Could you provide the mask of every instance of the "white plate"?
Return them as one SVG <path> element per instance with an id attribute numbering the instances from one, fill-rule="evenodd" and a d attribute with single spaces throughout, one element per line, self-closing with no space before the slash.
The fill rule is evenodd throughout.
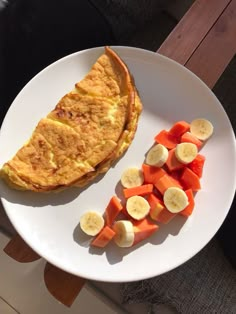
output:
<path id="1" fill-rule="evenodd" d="M 1 198 L 8 216 L 18 232 L 34 250 L 48 261 L 62 269 L 76 275 L 96 280 L 116 282 L 139 280 L 162 274 L 184 263 L 202 249 L 214 235 L 221 225 L 227 214 L 234 196 L 235 188 L 236 159 L 234 134 L 228 118 L 219 101 L 203 82 L 182 66 L 158 54 L 140 49 L 125 47 L 113 47 L 127 64 L 133 74 L 143 102 L 144 108 L 135 138 L 127 153 L 123 157 L 103 178 L 82 191 L 74 188 L 57 194 L 39 194 L 12 190 L 1 182 Z M 201 151 L 207 157 L 202 180 L 202 190 L 196 194 L 196 206 L 193 214 L 188 220 L 178 217 L 165 226 L 161 226 L 160 230 L 147 241 L 133 248 L 123 249 L 111 244 L 104 250 L 88 248 L 88 239 L 81 234 L 78 224 L 81 214 L 89 209 L 96 209 L 103 212 L 110 198 L 115 192 L 122 171 L 129 166 L 140 166 L 144 159 L 144 155 L 153 143 L 153 136 L 163 128 L 168 128 L 177 120 L 189 121 L 202 116 L 212 121 L 215 128 L 213 136 Z M 0 164 L 8 160 L 28 138 L 39 119 L 47 114 L 64 94 L 72 89 L 75 82 L 83 78 L 99 55 L 103 52 L 103 48 L 95 48 L 70 55 L 47 67 L 28 83 L 14 101 L 6 116 L 2 127 L 0 139 Z"/>

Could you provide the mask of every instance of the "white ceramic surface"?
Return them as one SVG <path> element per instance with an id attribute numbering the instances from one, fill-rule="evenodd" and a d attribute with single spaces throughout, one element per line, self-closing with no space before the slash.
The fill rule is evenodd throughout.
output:
<path id="1" fill-rule="evenodd" d="M 96 280 L 116 282 L 138 280 L 162 274 L 182 264 L 202 249 L 214 235 L 221 225 L 227 214 L 234 196 L 236 165 L 235 138 L 229 119 L 218 100 L 202 81 L 182 66 L 158 54 L 140 49 L 125 47 L 114 47 L 130 68 L 141 96 L 144 107 L 135 138 L 127 153 L 101 178 L 83 190 L 73 188 L 57 194 L 40 194 L 11 190 L 1 181 L 1 198 L 6 211 L 11 221 L 21 236 L 34 250 L 51 263 L 71 273 Z M 87 237 L 83 236 L 78 225 L 81 214 L 90 208 L 103 212 L 111 196 L 116 192 L 121 172 L 126 168 L 132 166 L 141 166 L 145 153 L 153 143 L 153 136 L 163 128 L 168 128 L 177 120 L 189 121 L 200 116 L 209 119 L 215 127 L 214 134 L 201 151 L 207 157 L 202 180 L 202 190 L 196 194 L 196 204 L 194 212 L 188 220 L 178 217 L 165 226 L 161 226 L 160 230 L 147 241 L 133 248 L 123 249 L 111 244 L 104 250 L 89 248 Z M 83 78 L 97 58 L 104 51 L 101 47 L 76 53 L 59 60 L 45 69 L 29 82 L 16 98 L 9 110 L 2 126 L 0 138 L 0 165 L 7 161 L 28 138 L 39 119 L 47 114 L 64 94 L 72 89 L 75 82 Z"/>

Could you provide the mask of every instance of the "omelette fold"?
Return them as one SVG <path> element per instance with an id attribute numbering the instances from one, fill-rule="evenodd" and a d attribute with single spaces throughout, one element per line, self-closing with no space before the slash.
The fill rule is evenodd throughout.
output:
<path id="1" fill-rule="evenodd" d="M 92 181 L 98 174 L 106 172 L 111 166 L 126 150 L 132 142 L 137 128 L 138 120 L 142 110 L 142 104 L 131 75 L 126 65 L 116 53 L 109 47 L 105 47 L 104 52 L 96 61 L 88 73 L 80 82 L 76 83 L 74 89 L 59 100 L 55 108 L 45 117 L 40 120 L 27 143 L 18 150 L 13 158 L 4 164 L 0 171 L 1 176 L 11 187 L 22 190 L 31 190 L 37 192 L 47 192 L 59 190 L 72 186 L 82 187 Z"/>

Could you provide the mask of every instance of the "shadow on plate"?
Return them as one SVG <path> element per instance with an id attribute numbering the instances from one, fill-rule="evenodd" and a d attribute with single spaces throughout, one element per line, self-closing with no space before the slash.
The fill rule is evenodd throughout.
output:
<path id="1" fill-rule="evenodd" d="M 4 184 L 6 183 L 0 182 L 1 192 L 1 197 L 3 201 L 5 200 L 10 203 L 15 204 L 20 204 L 25 206 L 34 207 L 43 207 L 49 205 L 55 206 L 68 203 L 78 197 L 82 190 L 77 188 L 70 188 L 66 190 L 60 192 L 42 193 L 28 191 L 24 191 L 14 190 Z"/>
<path id="2" fill-rule="evenodd" d="M 90 244 L 94 237 L 89 236 L 87 235 L 81 230 L 80 225 L 79 223 L 75 228 L 73 234 L 73 238 L 75 242 L 79 245 L 83 247 L 88 248 L 88 253 L 92 255 L 100 255 L 107 254 L 107 251 L 112 250 L 114 253 L 117 248 L 117 247 L 112 241 L 104 248 L 100 248 L 92 246 Z"/>
<path id="3" fill-rule="evenodd" d="M 115 195 L 120 199 L 122 204 L 126 203 L 125 202 L 125 198 L 124 196 L 123 189 L 124 189 L 120 181 L 119 180 L 115 187 Z"/>
<path id="4" fill-rule="evenodd" d="M 159 229 L 156 234 L 156 237 L 155 234 L 152 238 L 151 237 L 149 242 L 155 245 L 159 245 L 163 243 L 169 235 L 170 236 L 177 236 L 186 222 L 187 220 L 187 218 L 179 215 L 177 215 L 167 224 L 159 224 Z"/>
<path id="5" fill-rule="evenodd" d="M 154 245 L 156 246 L 161 244 L 165 241 L 168 236 L 177 236 L 182 228 L 186 221 L 186 218 L 178 216 L 176 217 L 166 225 L 160 225 L 160 228 L 150 237 L 144 240 L 133 247 L 129 248 L 120 248 L 113 244 L 109 248 L 106 252 L 107 259 L 110 264 L 114 264 L 118 263 L 122 261 L 124 257 L 139 249 L 139 248 L 148 244 Z"/>
<path id="6" fill-rule="evenodd" d="M 83 247 L 88 248 L 88 252 L 93 255 L 100 255 L 104 254 L 107 248 L 100 248 L 91 246 L 90 244 L 93 238 L 94 237 L 86 235 L 82 230 L 81 231 L 80 224 L 78 223 L 73 232 L 73 240 L 79 245 Z"/>
<path id="7" fill-rule="evenodd" d="M 70 187 L 60 191 L 50 192 L 40 192 L 24 191 L 16 190 L 11 188 L 6 184 L 4 180 L 0 180 L 0 186 L 1 196 L 2 200 L 6 200 L 10 203 L 23 205 L 31 207 L 41 207 L 49 205 L 55 206 L 69 203 L 75 199 L 92 185 L 97 183 L 104 178 L 107 172 L 100 174 L 93 180 L 85 186 L 81 188 L 79 187 Z M 119 158 L 112 163 L 111 168 L 114 168 L 121 158 L 123 158 L 127 152 L 126 150 Z"/>
<path id="8" fill-rule="evenodd" d="M 78 224 L 75 228 L 73 232 L 73 238 L 76 243 L 83 247 L 89 248 L 90 246 L 91 238 L 92 240 L 91 236 L 86 235 L 81 229 L 80 226 L 79 222 Z"/>
<path id="9" fill-rule="evenodd" d="M 81 229 L 79 224 L 75 227 L 73 234 L 73 238 L 76 243 L 81 246 L 88 248 L 88 253 L 94 255 L 101 255 L 106 254 L 107 259 L 110 265 L 116 264 L 122 262 L 123 258 L 129 254 L 131 254 L 136 250 L 145 245 L 149 244 L 157 246 L 161 244 L 166 240 L 168 236 L 177 236 L 187 220 L 185 217 L 177 216 L 166 225 L 160 225 L 160 228 L 152 236 L 132 247 L 128 248 L 120 248 L 112 241 L 104 248 L 98 248 L 90 246 L 90 243 L 93 237 L 87 236 Z"/>
<path id="10" fill-rule="evenodd" d="M 2 200 L 6 199 L 9 203 L 18 204 L 31 207 L 41 207 L 49 205 L 55 206 L 60 205 L 67 204 L 77 198 L 81 193 L 87 189 L 92 185 L 97 183 L 103 178 L 105 174 L 101 174 L 90 183 L 84 187 L 80 188 L 81 187 L 69 187 L 64 190 L 52 192 L 41 192 L 23 191 L 12 189 L 2 180 L 0 180 L 0 184 L 1 196 Z"/>

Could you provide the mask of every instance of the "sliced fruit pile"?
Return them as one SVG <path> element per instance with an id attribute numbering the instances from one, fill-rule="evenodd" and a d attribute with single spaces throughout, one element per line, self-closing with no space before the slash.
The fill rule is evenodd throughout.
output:
<path id="1" fill-rule="evenodd" d="M 80 222 L 81 229 L 87 234 L 94 237 L 91 242 L 91 246 L 104 247 L 113 239 L 116 244 L 121 247 L 131 247 L 150 236 L 160 228 L 157 223 L 166 224 L 179 214 L 186 217 L 191 215 L 195 205 L 194 194 L 201 189 L 201 185 L 200 180 L 202 176 L 205 160 L 205 156 L 199 153 L 203 145 L 210 137 L 213 133 L 213 126 L 211 122 L 205 119 L 195 119 L 190 123 L 183 121 L 178 121 L 168 130 L 163 130 L 154 137 L 155 142 L 146 155 L 145 161 L 140 168 L 129 168 L 124 171 L 121 176 L 121 184 L 123 188 L 123 202 L 115 195 L 111 197 L 103 215 L 96 211 L 88 211 L 81 217 Z"/>

